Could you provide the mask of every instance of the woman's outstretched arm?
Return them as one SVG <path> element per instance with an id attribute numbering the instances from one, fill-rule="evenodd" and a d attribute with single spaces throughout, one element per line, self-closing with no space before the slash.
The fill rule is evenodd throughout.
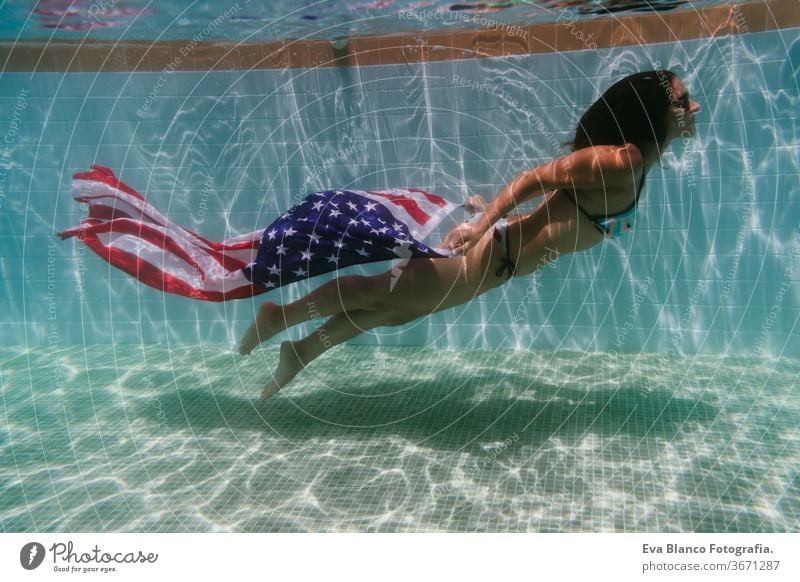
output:
<path id="1" fill-rule="evenodd" d="M 632 173 L 643 164 L 642 155 L 633 143 L 625 146 L 600 146 L 583 148 L 518 175 L 499 191 L 495 198 L 484 206 L 485 213 L 475 222 L 462 224 L 450 231 L 440 246 L 451 249 L 457 254 L 465 252 L 475 244 L 495 222 L 528 200 L 553 190 L 566 188 L 575 189 L 593 189 L 614 187 L 631 180 Z"/>

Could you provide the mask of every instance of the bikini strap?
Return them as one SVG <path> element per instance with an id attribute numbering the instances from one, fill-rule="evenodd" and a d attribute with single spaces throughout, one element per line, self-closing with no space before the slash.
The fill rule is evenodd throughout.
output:
<path id="1" fill-rule="evenodd" d="M 510 254 L 509 239 L 507 229 L 508 231 L 508 225 L 506 217 L 504 216 L 497 222 L 503 221 L 503 224 L 499 226 L 502 230 L 502 236 L 505 240 L 505 245 L 506 255 L 502 260 L 500 268 L 496 271 L 495 275 L 501 278 L 505 270 L 508 269 L 508 273 L 507 280 L 513 277 L 516 273 L 516 267 L 514 262 L 511 258 Z"/>

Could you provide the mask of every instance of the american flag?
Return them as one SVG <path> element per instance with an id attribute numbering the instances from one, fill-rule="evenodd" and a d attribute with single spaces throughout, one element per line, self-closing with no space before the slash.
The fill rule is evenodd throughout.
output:
<path id="1" fill-rule="evenodd" d="M 256 260 L 244 269 L 245 276 L 269 289 L 353 265 L 399 258 L 443 258 L 451 256 L 451 251 L 432 248 L 421 241 L 448 215 L 459 206 L 448 202 L 442 198 L 417 189 L 390 189 L 377 191 L 347 190 L 330 190 L 311 193 L 302 201 L 288 210 L 265 230 Z"/>
<path id="2" fill-rule="evenodd" d="M 433 248 L 422 242 L 448 215 L 461 206 L 418 189 L 358 190 L 332 190 L 311 193 L 265 229 L 219 242 L 209 240 L 172 222 L 160 213 L 137 192 L 119 180 L 110 169 L 94 165 L 91 171 L 73 175 L 72 194 L 75 200 L 88 204 L 89 212 L 80 225 L 58 233 L 63 240 L 75 236 L 102 258 L 145 284 L 163 291 L 205 301 L 222 301 L 250 297 L 278 287 L 353 265 L 399 258 L 425 257 L 443 258 L 452 256 L 451 250 Z"/>

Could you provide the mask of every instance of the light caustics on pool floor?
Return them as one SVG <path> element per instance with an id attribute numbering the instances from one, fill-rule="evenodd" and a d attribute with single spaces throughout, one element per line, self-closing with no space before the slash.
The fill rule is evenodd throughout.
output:
<path id="1" fill-rule="evenodd" d="M 800 484 L 798 361 L 708 356 L 625 355 L 612 359 L 603 353 L 405 348 L 339 347 L 313 364 L 296 384 L 266 404 L 256 401 L 258 390 L 276 361 L 277 346 L 269 346 L 243 359 L 226 346 L 202 345 L 191 347 L 138 346 L 60 349 L 55 359 L 45 350 L 1 350 L 3 411 L 0 526 L 4 532 L 23 531 L 621 531 L 798 532 Z"/>

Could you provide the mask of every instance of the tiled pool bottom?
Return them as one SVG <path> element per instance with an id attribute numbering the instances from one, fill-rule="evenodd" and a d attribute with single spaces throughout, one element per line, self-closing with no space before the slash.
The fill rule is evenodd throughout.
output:
<path id="1" fill-rule="evenodd" d="M 800 532 L 800 361 L 708 356 L 627 355 L 613 359 L 607 354 L 566 351 L 458 350 L 341 346 L 314 363 L 293 385 L 265 404 L 257 400 L 259 389 L 276 362 L 278 345 L 266 346 L 245 359 L 224 345 L 191 346 L 136 345 L 0 350 L 3 417 L 0 430 L 0 526 L 4 532 L 115 531 L 153 532 L 290 531 L 671 532 Z"/>

